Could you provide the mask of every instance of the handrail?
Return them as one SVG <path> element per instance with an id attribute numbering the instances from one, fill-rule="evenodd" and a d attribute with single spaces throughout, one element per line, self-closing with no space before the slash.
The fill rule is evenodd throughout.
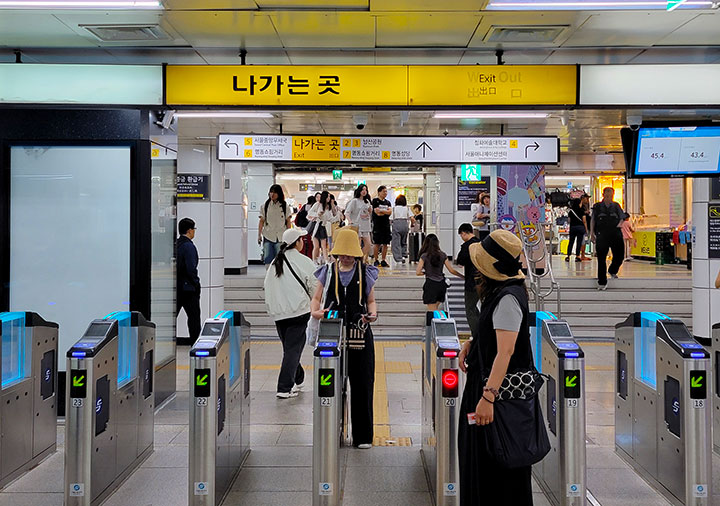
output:
<path id="1" fill-rule="evenodd" d="M 526 259 L 528 276 L 530 289 L 535 298 L 535 307 L 536 311 L 544 310 L 545 300 L 555 292 L 556 296 L 556 308 L 557 316 L 561 317 L 561 297 L 559 284 L 555 278 L 552 266 L 552 259 L 545 240 L 545 224 L 537 224 L 537 228 L 534 234 L 520 233 L 523 244 L 523 251 Z M 546 291 L 543 291 L 541 284 L 542 279 L 547 277 L 550 283 Z M 545 267 L 542 273 L 538 273 L 537 269 L 537 265 L 543 262 L 545 263 Z"/>

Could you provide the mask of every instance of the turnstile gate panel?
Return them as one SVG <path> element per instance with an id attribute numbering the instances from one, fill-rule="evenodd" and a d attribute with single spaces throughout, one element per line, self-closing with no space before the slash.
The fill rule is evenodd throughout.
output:
<path id="1" fill-rule="evenodd" d="M 218 506 L 225 497 L 249 452 L 250 387 L 250 325 L 240 312 L 224 311 L 205 321 L 200 336 L 190 351 L 190 387 L 189 466 L 188 501 L 190 506 Z"/>
<path id="2" fill-rule="evenodd" d="M 716 453 L 720 454 L 720 323 L 717 323 L 712 326 L 711 349 L 711 360 L 713 365 L 712 374 L 713 382 L 710 389 L 712 398 L 713 426 L 713 446 Z"/>
<path id="3" fill-rule="evenodd" d="M 341 448 L 345 444 L 347 431 L 346 364 L 347 354 L 344 349 L 343 328 L 343 320 L 337 318 L 337 311 L 328 313 L 327 317 L 320 321 L 318 337 L 314 352 L 314 368 L 313 377 L 314 385 L 313 408 L 313 479 L 312 484 L 313 506 L 336 506 L 340 504 L 341 486 L 342 481 Z"/>
<path id="4" fill-rule="evenodd" d="M 154 396 L 153 389 L 155 325 L 137 312 L 114 312 L 102 319 L 92 321 L 84 334 L 67 353 L 65 482 L 64 487 L 65 506 L 88 506 L 101 503 L 135 469 L 147 458 L 153 449 L 154 411 Z"/>
<path id="5" fill-rule="evenodd" d="M 28 312 L 0 312 L 0 366 L 2 382 L 0 397 L 0 488 L 36 465 L 56 449 L 57 403 L 56 391 L 57 369 L 58 325 L 45 320 L 36 313 Z"/>
<path id="6" fill-rule="evenodd" d="M 563 506 L 578 506 L 586 504 L 587 482 L 586 459 L 585 391 L 584 352 L 577 343 L 567 322 L 558 319 L 550 313 L 538 313 L 536 334 L 539 338 L 536 347 L 535 355 L 536 363 L 540 363 L 542 373 L 549 377 L 547 382 L 540 392 L 539 399 L 546 414 L 551 450 L 545 458 L 533 467 L 533 472 L 539 484 L 552 504 Z"/>
<path id="7" fill-rule="evenodd" d="M 709 397 L 711 376 L 710 355 L 693 337 L 682 322 L 658 313 L 645 312 L 631 314 L 626 321 L 616 325 L 616 448 L 618 453 L 673 503 L 698 506 L 711 504 L 711 402 Z"/>
<path id="8" fill-rule="evenodd" d="M 437 506 L 454 506 L 459 504 L 459 470 L 457 444 L 460 404 L 460 397 L 464 383 L 464 377 L 460 374 L 458 357 L 461 349 L 455 321 L 448 318 L 443 311 L 427 312 L 426 321 L 426 339 L 423 347 L 422 396 L 422 452 L 432 492 Z"/>

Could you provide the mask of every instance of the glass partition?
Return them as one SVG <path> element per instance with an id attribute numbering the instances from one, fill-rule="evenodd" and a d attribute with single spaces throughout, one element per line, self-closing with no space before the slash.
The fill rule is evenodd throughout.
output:
<path id="1" fill-rule="evenodd" d="M 30 372 L 30 354 L 31 350 L 27 350 L 27 341 L 25 329 L 25 313 L 21 312 L 14 312 L 12 313 L 0 313 L 0 324 L 2 328 L 2 374 L 1 381 L 3 389 L 13 385 L 29 376 Z"/>
<path id="2" fill-rule="evenodd" d="M 83 333 L 90 321 L 115 310 L 128 310 L 130 286 L 130 185 L 131 148 L 126 146 L 105 147 L 91 146 L 14 146 L 10 154 L 10 309 L 21 311 L 31 310 L 42 313 L 45 318 L 59 323 L 59 352 L 62 356 Z M 64 369 L 66 361 L 59 361 L 59 368 Z"/>
<path id="3" fill-rule="evenodd" d="M 634 343 L 635 349 L 635 377 L 642 382 L 653 389 L 657 389 L 656 356 L 656 350 L 657 320 L 668 318 L 658 313 L 644 312 L 641 315 L 641 326 L 634 329 L 635 335 Z"/>

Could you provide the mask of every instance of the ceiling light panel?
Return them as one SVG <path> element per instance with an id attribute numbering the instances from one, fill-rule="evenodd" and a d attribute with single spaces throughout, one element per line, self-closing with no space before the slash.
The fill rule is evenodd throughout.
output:
<path id="1" fill-rule="evenodd" d="M 218 119 L 222 118 L 224 119 L 245 118 L 270 119 L 274 117 L 273 114 L 266 112 L 253 112 L 231 111 L 191 111 L 187 112 L 179 112 L 175 113 L 175 117 L 180 118 L 203 118 Z"/>
<path id="2" fill-rule="evenodd" d="M 434 118 L 439 119 L 544 119 L 549 117 L 549 113 L 539 112 L 520 112 L 501 111 L 497 112 L 439 112 L 434 115 Z"/>
<path id="3" fill-rule="evenodd" d="M 595 10 L 667 10 L 668 2 L 663 0 L 490 0 L 485 10 L 518 10 L 522 11 L 539 10 L 582 10 L 586 11 Z M 676 10 L 699 9 L 710 9 L 713 5 L 713 0 L 689 0 L 679 6 Z"/>
<path id="4" fill-rule="evenodd" d="M 0 8 L 9 9 L 162 9 L 162 3 L 158 0 L 0 0 Z"/>
<path id="5" fill-rule="evenodd" d="M 485 42 L 504 43 L 553 43 L 569 26 L 492 26 L 485 38 Z"/>

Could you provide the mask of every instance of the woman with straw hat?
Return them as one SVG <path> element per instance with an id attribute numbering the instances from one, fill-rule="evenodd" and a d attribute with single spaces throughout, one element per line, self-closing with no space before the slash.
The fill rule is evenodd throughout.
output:
<path id="1" fill-rule="evenodd" d="M 364 253 L 360 246 L 357 232 L 345 226 L 337 232 L 331 254 L 338 260 L 317 270 L 315 275 L 319 282 L 311 303 L 312 316 L 317 319 L 322 319 L 327 309 L 337 310 L 345 324 L 348 360 L 348 375 L 351 389 L 350 408 L 353 446 L 363 449 L 371 448 L 373 440 L 373 398 L 375 367 L 373 335 L 369 324 L 377 320 L 377 306 L 375 298 L 374 287 L 378 277 L 378 268 L 363 263 Z"/>
<path id="2" fill-rule="evenodd" d="M 523 244 L 516 235 L 504 230 L 495 230 L 481 242 L 470 245 L 470 257 L 478 271 L 477 286 L 481 307 L 477 332 L 478 338 L 465 343 L 459 357 L 461 369 L 468 374 L 461 406 L 459 434 L 460 492 L 462 506 L 482 504 L 524 506 L 532 505 L 531 466 L 504 468 L 497 463 L 496 456 L 491 454 L 485 444 L 487 434 L 484 427 L 494 422 L 494 406 L 508 371 L 529 370 L 534 369 L 528 323 L 528 297 L 519 259 Z"/>

